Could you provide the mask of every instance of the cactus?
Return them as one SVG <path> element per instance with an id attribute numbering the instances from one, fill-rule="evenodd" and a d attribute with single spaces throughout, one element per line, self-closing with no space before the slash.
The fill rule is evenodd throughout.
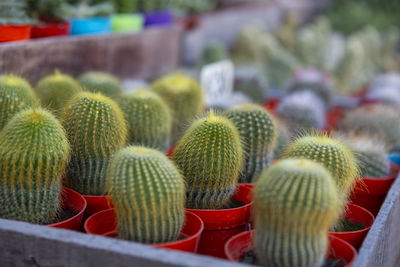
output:
<path id="1" fill-rule="evenodd" d="M 200 67 L 202 67 L 208 64 L 209 64 L 224 60 L 228 58 L 227 52 L 225 46 L 220 42 L 215 41 L 207 44 L 203 51 L 202 59 L 201 62 Z"/>
<path id="2" fill-rule="evenodd" d="M 256 237 L 256 249 L 257 257 L 264 266 L 275 266 L 320 267 L 324 260 L 328 246 L 328 232 L 340 213 L 341 201 L 332 177 L 320 164 L 305 159 L 287 159 L 274 164 L 261 175 L 254 188 L 254 206 Z"/>
<path id="3" fill-rule="evenodd" d="M 60 123 L 52 114 L 42 108 L 30 108 L 17 113 L 0 133 L 0 217 L 8 219 L 20 220 L 32 223 L 45 224 L 53 222 L 61 208 L 61 201 L 60 196 L 62 177 L 68 163 L 70 149 L 65 132 Z"/>
<path id="4" fill-rule="evenodd" d="M 356 159 L 352 152 L 344 143 L 325 134 L 312 134 L 310 135 L 305 135 L 296 139 L 288 148 L 285 152 L 285 158 L 300 158 L 309 159 L 322 164 L 332 175 L 338 187 L 338 190 L 343 196 L 345 200 L 352 191 L 359 176 L 359 172 Z"/>
<path id="5" fill-rule="evenodd" d="M 1 75 L 0 78 L 0 130 L 4 127 L 9 120 L 17 113 L 23 109 L 31 107 L 38 105 L 38 100 L 29 83 L 24 79 L 11 74 L 9 75 Z"/>
<path id="6" fill-rule="evenodd" d="M 238 130 L 243 142 L 245 161 L 239 180 L 240 182 L 249 183 L 254 182 L 262 171 L 268 166 L 272 157 L 272 150 L 275 144 L 277 133 L 276 125 L 271 115 L 261 106 L 253 104 L 245 104 L 234 107 L 226 112 L 226 117 L 232 121 Z"/>
<path id="7" fill-rule="evenodd" d="M 66 108 L 62 116 L 62 121 L 67 133 L 71 146 L 71 159 L 67 174 L 67 186 L 83 194 L 92 195 L 104 195 L 106 192 L 106 172 L 112 157 L 116 151 L 123 147 L 126 141 L 127 131 L 126 125 L 122 112 L 115 102 L 109 98 L 99 94 L 82 92 L 75 95 Z"/>
<path id="8" fill-rule="evenodd" d="M 117 217 L 119 234 L 121 238 L 144 243 L 157 243 L 178 240 L 184 220 L 185 188 L 184 180 L 179 171 L 169 159 L 159 151 L 153 149 L 137 146 L 130 146 L 117 152 L 110 165 L 107 177 L 108 190 L 114 204 Z"/>
<path id="9" fill-rule="evenodd" d="M 287 128 L 281 121 L 277 120 L 276 119 L 277 125 L 277 136 L 274 149 L 273 152 L 273 159 L 277 160 L 278 159 L 282 158 L 286 149 L 290 142 L 291 137 Z"/>
<path id="10" fill-rule="evenodd" d="M 187 194 L 186 207 L 191 208 L 206 209 L 219 208 L 224 207 L 229 204 L 230 198 L 235 190 L 241 168 L 242 168 L 243 154 L 239 133 L 231 121 L 226 118 L 214 115 L 212 110 L 208 116 L 198 120 L 193 123 L 179 142 L 172 155 L 172 158 L 182 172 L 187 182 Z"/>
<path id="11" fill-rule="evenodd" d="M 43 105 L 53 111 L 57 112 L 63 109 L 68 101 L 72 98 L 73 95 L 81 91 L 81 88 L 78 82 L 69 75 L 63 74 L 56 70 L 54 74 L 45 77 L 40 80 L 36 86 L 35 90 L 41 101 Z"/>
<path id="12" fill-rule="evenodd" d="M 84 90 L 101 93 L 104 95 L 115 99 L 119 97 L 122 92 L 122 86 L 119 80 L 115 77 L 108 73 L 101 72 L 97 71 L 91 71 L 87 72 L 79 77 L 79 81 Z"/>
<path id="13" fill-rule="evenodd" d="M 153 92 L 142 89 L 140 90 L 124 93 L 123 93 L 119 103 L 122 110 L 128 123 L 128 143 L 155 148 L 165 151 L 168 147 L 172 121 L 169 108 L 159 96 Z"/>
<path id="14" fill-rule="evenodd" d="M 203 97 L 201 88 L 198 82 L 191 78 L 178 73 L 166 76 L 156 81 L 152 85 L 152 90 L 161 96 L 161 97 L 169 107 L 172 113 L 173 120 L 171 138 L 172 145 L 175 145 L 186 129 L 186 127 L 191 121 L 202 113 L 204 104 L 203 103 Z"/>
<path id="15" fill-rule="evenodd" d="M 264 73 L 259 68 L 252 66 L 245 67 L 240 67 L 235 69 L 235 74 L 234 91 L 240 92 L 244 94 L 248 97 L 254 102 L 261 104 L 263 104 L 267 94 L 268 86 L 268 82 L 265 77 Z"/>

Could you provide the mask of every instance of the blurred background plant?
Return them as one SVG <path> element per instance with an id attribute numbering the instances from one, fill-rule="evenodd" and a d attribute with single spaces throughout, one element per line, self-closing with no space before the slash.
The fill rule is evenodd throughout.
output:
<path id="1" fill-rule="evenodd" d="M 28 24 L 32 23 L 32 21 L 29 17 L 26 12 L 27 3 L 26 0 L 1 0 L 0 3 L 0 25 L 19 25 Z"/>

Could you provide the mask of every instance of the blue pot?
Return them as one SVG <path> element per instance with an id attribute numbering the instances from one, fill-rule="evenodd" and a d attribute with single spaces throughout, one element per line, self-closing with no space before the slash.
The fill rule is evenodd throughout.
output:
<path id="1" fill-rule="evenodd" d="M 389 155 L 389 160 L 394 163 L 400 166 L 400 153 L 393 153 Z"/>
<path id="2" fill-rule="evenodd" d="M 166 10 L 167 11 L 157 11 L 144 13 L 145 22 L 145 26 L 151 26 L 155 25 L 160 26 L 168 26 L 172 24 L 173 22 L 173 16 L 171 12 Z"/>
<path id="3" fill-rule="evenodd" d="M 77 18 L 71 19 L 71 35 L 79 35 L 88 34 L 92 35 L 97 34 L 107 34 L 111 32 L 111 19 L 108 17 L 93 17 L 89 18 Z"/>

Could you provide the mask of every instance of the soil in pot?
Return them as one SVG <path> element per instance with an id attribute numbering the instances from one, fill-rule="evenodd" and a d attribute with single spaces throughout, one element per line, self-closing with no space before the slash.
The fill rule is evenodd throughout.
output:
<path id="1" fill-rule="evenodd" d="M 69 219 L 78 214 L 78 212 L 76 211 L 71 210 L 66 208 L 62 208 L 56 218 L 52 219 L 54 220 L 49 223 L 49 224 L 53 224 L 61 222 Z"/>
<path id="2" fill-rule="evenodd" d="M 345 219 L 340 219 L 336 226 L 335 227 L 335 232 L 346 232 L 357 231 L 361 230 L 365 228 L 361 223 L 353 222 L 349 221 Z"/>

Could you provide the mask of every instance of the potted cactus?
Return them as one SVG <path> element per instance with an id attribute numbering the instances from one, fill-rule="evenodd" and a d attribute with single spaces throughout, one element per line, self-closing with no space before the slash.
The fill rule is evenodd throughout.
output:
<path id="1" fill-rule="evenodd" d="M 31 25 L 32 21 L 27 15 L 25 11 L 26 7 L 26 1 L 24 0 L 17 1 L 13 0 L 2 0 L 0 3 L 0 43 L 5 42 L 26 40 L 30 39 L 31 31 Z"/>

